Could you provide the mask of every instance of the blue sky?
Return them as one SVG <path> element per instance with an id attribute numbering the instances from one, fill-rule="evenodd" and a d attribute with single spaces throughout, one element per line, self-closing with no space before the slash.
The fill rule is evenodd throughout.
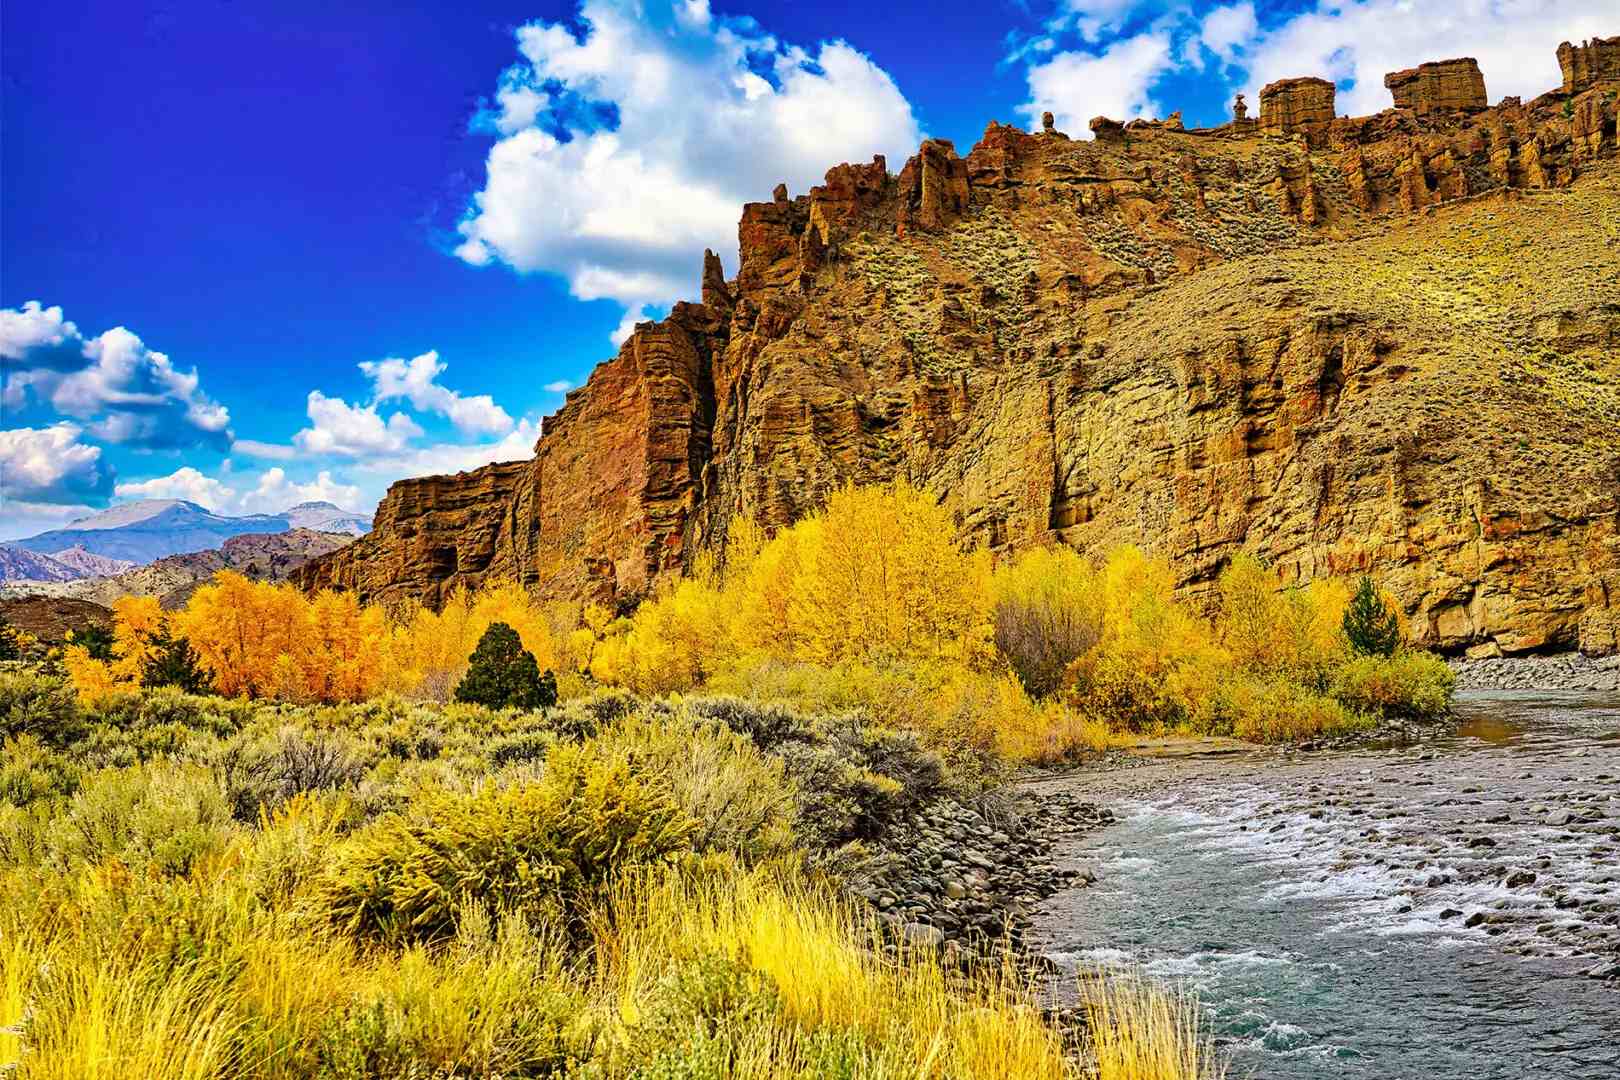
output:
<path id="1" fill-rule="evenodd" d="M 501 3 L 93 2 L 4 5 L 0 55 L 4 78 L 0 149 L 0 540 L 30 534 L 118 500 L 185 496 L 227 512 L 266 511 L 321 497 L 367 512 L 394 478 L 527 456 L 540 422 L 634 322 L 696 293 L 703 246 L 716 247 L 733 273 L 738 205 L 785 179 L 797 194 L 834 164 L 883 152 L 896 172 L 923 134 L 952 138 L 964 153 L 991 118 L 1030 125 L 1045 107 L 1074 135 L 1098 112 L 1124 119 L 1182 109 L 1189 124 L 1219 122 L 1233 93 L 1282 75 L 1325 74 L 1339 82 L 1341 113 L 1384 108 L 1383 72 L 1436 57 L 1478 55 L 1492 99 L 1554 87 L 1557 41 L 1620 32 L 1614 0 L 1302 0 L 1213 3 L 1202 0 L 994 0 L 978 4 L 674 2 Z"/>

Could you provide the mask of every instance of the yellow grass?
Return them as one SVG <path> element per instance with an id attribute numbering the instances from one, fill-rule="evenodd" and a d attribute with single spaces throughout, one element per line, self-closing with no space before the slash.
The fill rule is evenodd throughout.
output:
<path id="1" fill-rule="evenodd" d="M 1202 1027 L 1197 998 L 1170 989 L 1134 973 L 1091 973 L 1082 976 L 1080 989 L 1091 1034 L 1097 1080 L 1218 1080 L 1226 1072 Z"/>

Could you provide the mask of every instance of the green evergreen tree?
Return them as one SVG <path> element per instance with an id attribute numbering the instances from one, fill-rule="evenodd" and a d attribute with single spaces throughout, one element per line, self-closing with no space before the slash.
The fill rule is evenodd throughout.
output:
<path id="1" fill-rule="evenodd" d="M 142 673 L 142 683 L 147 686 L 175 686 L 187 693 L 202 693 L 208 686 L 207 676 L 197 665 L 195 655 L 186 639 L 173 637 L 165 633 L 153 639 L 155 653 L 146 663 Z"/>
<path id="2" fill-rule="evenodd" d="M 1358 655 L 1392 656 L 1401 643 L 1401 635 L 1397 613 L 1383 600 L 1370 576 L 1362 575 L 1357 590 L 1343 616 L 1342 627 L 1352 649 Z"/>
<path id="3" fill-rule="evenodd" d="M 544 708 L 555 704 L 557 697 L 555 679 L 549 670 L 542 678 L 534 655 L 523 648 L 518 634 L 507 623 L 495 622 L 484 632 L 472 656 L 468 671 L 453 692 L 457 702 L 480 704 L 494 708 L 513 707 L 524 709 Z"/>
<path id="4" fill-rule="evenodd" d="M 112 648 L 114 637 L 110 627 L 96 624 L 89 624 L 82 628 L 71 632 L 71 643 L 85 648 L 91 658 L 99 660 L 113 660 Z"/>

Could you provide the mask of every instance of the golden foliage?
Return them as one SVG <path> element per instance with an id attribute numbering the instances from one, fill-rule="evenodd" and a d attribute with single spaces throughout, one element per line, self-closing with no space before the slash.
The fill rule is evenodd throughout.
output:
<path id="1" fill-rule="evenodd" d="M 165 634 L 167 619 L 156 598 L 131 596 L 118 598 L 113 604 L 114 623 L 111 661 L 92 658 L 84 646 L 68 643 L 63 654 L 64 666 L 81 701 L 88 703 L 104 698 L 120 688 L 139 688 L 147 664 L 157 653 L 156 639 Z"/>
<path id="2" fill-rule="evenodd" d="M 508 581 L 493 581 L 474 591 L 458 586 L 436 612 L 414 601 L 393 612 L 384 647 L 382 687 L 408 696 L 446 702 L 467 670 L 469 659 L 483 633 L 495 622 L 504 622 L 517 632 L 525 649 L 534 655 L 540 670 L 563 670 L 577 666 L 578 649 L 589 644 L 573 637 L 579 614 L 567 605 L 541 606 L 525 588 Z"/>
<path id="3" fill-rule="evenodd" d="M 824 663 L 884 661 L 899 658 L 984 664 L 990 656 L 989 593 L 990 558 L 987 552 L 964 553 L 956 545 L 950 516 L 930 494 L 902 480 L 885 487 L 846 487 L 829 498 L 827 506 L 763 545 L 756 555 L 727 551 L 727 595 L 735 615 L 734 635 L 740 647 Z"/>

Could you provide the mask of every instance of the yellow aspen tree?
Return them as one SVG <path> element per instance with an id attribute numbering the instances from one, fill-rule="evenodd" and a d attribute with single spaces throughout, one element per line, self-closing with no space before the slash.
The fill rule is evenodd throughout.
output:
<path id="1" fill-rule="evenodd" d="M 111 676 L 117 681 L 136 686 L 141 684 L 144 670 L 158 651 L 154 641 L 164 633 L 166 619 L 157 598 L 149 596 L 130 596 L 116 599 L 113 604 L 114 625 L 112 651 L 115 658 L 111 666 Z"/>

